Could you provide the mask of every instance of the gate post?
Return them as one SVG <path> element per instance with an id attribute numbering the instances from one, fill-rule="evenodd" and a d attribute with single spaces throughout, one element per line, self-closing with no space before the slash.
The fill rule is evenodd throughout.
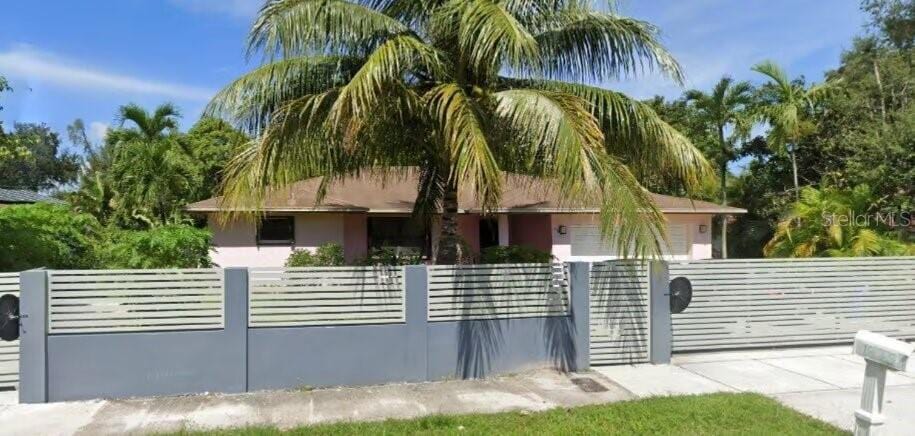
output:
<path id="1" fill-rule="evenodd" d="M 672 348 L 672 335 L 670 303 L 668 263 L 663 261 L 652 261 L 649 265 L 649 278 L 650 310 L 649 314 L 650 332 L 650 352 L 649 359 L 652 364 L 667 364 L 671 362 Z"/>
<path id="2" fill-rule="evenodd" d="M 47 353 L 48 305 L 48 272 L 41 270 L 33 270 L 20 273 L 20 360 L 19 403 L 48 403 Z"/>
<path id="3" fill-rule="evenodd" d="M 574 335 L 575 360 L 571 369 L 576 372 L 590 369 L 590 270 L 591 264 L 587 262 L 570 262 L 569 267 L 570 307 L 570 314 Z"/>
<path id="4" fill-rule="evenodd" d="M 229 343 L 233 354 L 237 353 L 233 362 L 225 362 L 237 368 L 237 381 L 230 386 L 225 387 L 225 392 L 237 393 L 246 392 L 248 388 L 248 352 L 249 300 L 249 272 L 247 268 L 232 267 L 234 268 L 224 268 L 224 333 L 229 336 Z"/>
<path id="5" fill-rule="evenodd" d="M 428 365 L 428 271 L 426 265 L 412 265 L 403 267 L 403 273 L 405 290 L 404 294 L 405 302 L 405 322 L 407 331 L 408 363 L 409 367 L 407 373 L 411 375 L 409 381 L 425 381 L 430 379 Z"/>

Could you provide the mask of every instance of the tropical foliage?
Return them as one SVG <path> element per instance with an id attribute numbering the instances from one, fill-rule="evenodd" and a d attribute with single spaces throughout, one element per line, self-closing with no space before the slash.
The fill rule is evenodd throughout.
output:
<path id="1" fill-rule="evenodd" d="M 32 205 L 20 205 L 0 207 L 0 271 L 20 271 L 37 267 L 58 268 L 90 268 L 96 266 L 95 248 L 101 229 L 100 225 L 91 215 L 71 213 L 66 206 L 39 203 Z"/>
<path id="2" fill-rule="evenodd" d="M 851 192 L 860 185 L 869 185 L 871 196 L 867 205 L 885 216 L 910 216 L 915 210 L 915 63 L 912 58 L 915 34 L 915 2 L 908 0 L 864 0 L 861 7 L 872 17 L 869 34 L 856 38 L 836 69 L 826 72 L 823 84 L 811 86 L 803 77 L 791 78 L 778 66 L 768 61 L 757 65 L 760 81 L 754 92 L 750 108 L 764 134 L 735 145 L 735 151 L 742 170 L 729 179 L 726 192 L 731 204 L 748 209 L 728 229 L 730 254 L 742 257 L 760 257 L 767 243 L 778 232 L 779 245 L 783 245 L 787 234 L 783 225 L 798 208 L 804 207 L 799 187 L 810 186 L 821 192 Z M 684 97 L 674 101 L 652 100 L 652 104 L 664 118 L 683 132 L 711 158 L 715 158 L 712 136 L 702 127 L 703 113 Z M 915 238 L 912 227 L 898 226 L 879 234 L 903 244 L 911 243 Z M 791 237 L 792 243 L 819 246 L 820 242 L 803 240 L 818 233 L 793 231 Z M 788 255 L 792 250 L 767 250 L 768 255 Z M 677 190 L 655 184 L 660 192 L 679 194 Z"/>
<path id="3" fill-rule="evenodd" d="M 767 256 L 786 257 L 802 257 L 825 256 L 833 257 L 854 256 L 886 256 L 915 254 L 915 245 L 902 242 L 893 232 L 895 219 L 904 224 L 914 217 L 906 216 L 880 215 L 872 191 L 866 184 L 850 190 L 843 190 L 832 188 L 817 189 L 808 187 L 802 190 L 800 199 L 778 225 L 774 236 L 763 250 Z"/>
<path id="4" fill-rule="evenodd" d="M 551 253 L 524 246 L 494 246 L 485 248 L 481 252 L 481 263 L 488 264 L 527 263 L 550 263 L 553 259 Z"/>
<path id="5" fill-rule="evenodd" d="M 683 77 L 679 65 L 658 41 L 656 27 L 646 22 L 595 9 L 586 1 L 392 0 L 337 1 L 271 0 L 262 8 L 249 35 L 249 54 L 263 56 L 264 64 L 225 87 L 211 103 L 207 113 L 224 117 L 257 139 L 228 165 L 224 187 L 226 206 L 258 206 L 267 192 L 304 178 L 322 176 L 327 181 L 368 170 L 384 172 L 411 165 L 422 169 L 416 215 L 429 217 L 433 211 L 441 211 L 441 232 L 436 258 L 441 264 L 458 262 L 457 211 L 459 186 L 472 191 L 478 202 L 488 209 L 499 202 L 503 172 L 531 174 L 553 183 L 568 201 L 592 200 L 604 205 L 601 212 L 603 232 L 621 247 L 633 246 L 641 256 L 659 252 L 658 234 L 663 234 L 663 218 L 638 181 L 647 175 L 668 177 L 691 189 L 698 187 L 708 171 L 705 159 L 691 143 L 644 104 L 616 92 L 583 84 L 634 76 L 646 71 L 660 71 L 677 82 Z"/>
<path id="6" fill-rule="evenodd" d="M 158 226 L 147 230 L 126 230 L 111 226 L 103 227 L 93 215 L 72 211 L 68 206 L 38 203 L 29 205 L 17 205 L 0 208 L 0 271 L 19 271 L 40 267 L 65 269 L 124 268 L 146 268 L 205 267 L 211 264 L 209 257 L 210 235 L 208 231 L 185 225 Z"/>
<path id="7" fill-rule="evenodd" d="M 70 128 L 71 141 L 82 145 L 86 158 L 80 177 L 80 188 L 69 198 L 78 210 L 93 214 L 103 223 L 126 228 L 143 229 L 165 224 L 187 223 L 189 219 L 182 209 L 188 203 L 215 195 L 215 190 L 222 170 L 229 157 L 247 138 L 224 122 L 209 118 L 202 119 L 185 134 L 178 131 L 179 110 L 170 104 L 162 104 L 151 113 L 133 104 L 119 108 L 119 126 L 109 131 L 101 145 L 92 144 L 88 139 L 81 121 L 77 120 Z"/>
<path id="8" fill-rule="evenodd" d="M 145 230 L 128 230 L 108 229 L 97 248 L 97 255 L 100 265 L 105 268 L 149 269 L 162 268 L 200 268 L 212 266 L 209 255 L 211 236 L 209 231 L 186 225 L 164 225 Z"/>

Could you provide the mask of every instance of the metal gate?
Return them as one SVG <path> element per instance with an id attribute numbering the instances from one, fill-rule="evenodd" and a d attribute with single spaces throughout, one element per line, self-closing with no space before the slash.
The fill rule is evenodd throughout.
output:
<path id="1" fill-rule="evenodd" d="M 590 276 L 590 357 L 592 365 L 643 363 L 649 361 L 650 337 L 650 328 L 649 315 L 650 311 L 649 274 L 650 264 L 631 261 L 612 261 L 592 264 Z"/>
<path id="2" fill-rule="evenodd" d="M 864 329 L 903 339 L 915 339 L 915 257 L 876 258 L 748 259 L 696 261 L 669 265 L 670 278 L 687 277 L 693 285 L 693 300 L 685 312 L 672 315 L 673 351 L 677 352 L 850 343 L 858 330 Z"/>

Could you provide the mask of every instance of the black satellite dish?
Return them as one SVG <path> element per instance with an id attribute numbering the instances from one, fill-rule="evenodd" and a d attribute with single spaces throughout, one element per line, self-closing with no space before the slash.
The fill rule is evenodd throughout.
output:
<path id="1" fill-rule="evenodd" d="M 16 341 L 19 337 L 19 298 L 11 294 L 5 294 L 0 299 L 0 338 L 4 341 Z"/>
<path id="2" fill-rule="evenodd" d="M 687 308 L 691 301 L 692 295 L 692 286 L 690 281 L 685 277 L 676 277 L 669 283 L 670 299 L 670 307 L 671 313 L 676 314 L 683 312 Z"/>

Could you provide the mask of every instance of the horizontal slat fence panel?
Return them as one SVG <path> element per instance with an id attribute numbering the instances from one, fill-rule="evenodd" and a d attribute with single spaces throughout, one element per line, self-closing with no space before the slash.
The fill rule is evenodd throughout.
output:
<path id="1" fill-rule="evenodd" d="M 647 264 L 631 261 L 613 261 L 592 264 L 590 276 L 590 344 L 591 363 L 595 365 L 640 363 L 649 361 L 649 273 Z"/>
<path id="2" fill-rule="evenodd" d="M 0 341 L 0 389 L 14 389 L 18 387 L 19 375 L 19 340 L 14 341 Z M 0 273 L 0 295 L 9 294 L 19 296 L 19 273 Z"/>
<path id="3" fill-rule="evenodd" d="M 567 267 L 562 264 L 506 264 L 502 265 L 437 265 L 428 267 L 429 294 L 428 317 L 429 321 L 445 321 L 564 316 L 569 314 L 569 292 Z"/>
<path id="4" fill-rule="evenodd" d="M 683 313 L 672 315 L 674 352 L 846 343 L 851 342 L 857 330 L 866 329 L 902 339 L 915 339 L 915 257 L 885 257 L 878 258 L 751 259 L 713 260 L 669 265 L 670 278 L 685 276 L 693 283 L 693 301 Z"/>
<path id="5" fill-rule="evenodd" d="M 224 327 L 224 277 L 222 269 L 175 269 L 167 270 L 49 270 L 49 334 L 188 330 L 219 329 Z"/>
<path id="6" fill-rule="evenodd" d="M 256 327 L 320 326 L 405 323 L 405 293 L 402 267 L 364 267 L 253 268 L 249 270 L 250 291 L 249 326 Z"/>

